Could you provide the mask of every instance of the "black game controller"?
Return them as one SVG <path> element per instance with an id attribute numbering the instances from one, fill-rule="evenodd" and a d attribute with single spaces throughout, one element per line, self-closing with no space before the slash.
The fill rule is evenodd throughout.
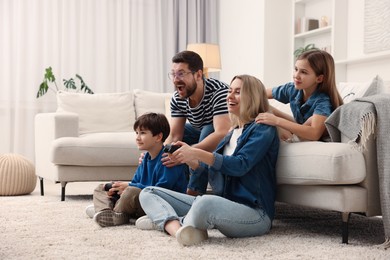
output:
<path id="1" fill-rule="evenodd" d="M 181 147 L 182 146 L 175 145 L 171 145 L 169 144 L 165 146 L 163 151 L 167 153 L 171 153 L 171 154 L 173 153 Z"/>
<path id="2" fill-rule="evenodd" d="M 120 198 L 120 194 L 119 196 L 118 191 L 115 191 L 111 198 L 112 201 L 115 205 L 116 201 Z M 112 183 L 106 183 L 104 186 L 104 190 L 107 191 L 109 191 L 112 187 Z"/>

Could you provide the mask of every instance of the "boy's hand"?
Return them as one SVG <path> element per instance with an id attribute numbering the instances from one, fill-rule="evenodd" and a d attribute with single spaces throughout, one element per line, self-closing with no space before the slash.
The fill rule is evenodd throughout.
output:
<path id="1" fill-rule="evenodd" d="M 123 192 L 129 185 L 129 183 L 127 182 L 114 182 L 112 185 L 112 187 L 107 193 L 108 196 L 112 196 L 113 195 L 117 192 L 119 195 L 123 193 Z"/>

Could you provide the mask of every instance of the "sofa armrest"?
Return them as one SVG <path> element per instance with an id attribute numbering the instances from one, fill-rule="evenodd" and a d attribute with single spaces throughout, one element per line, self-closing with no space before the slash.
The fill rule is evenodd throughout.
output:
<path id="1" fill-rule="evenodd" d="M 54 165 L 50 161 L 53 141 L 61 137 L 79 137 L 79 122 L 78 115 L 74 113 L 40 113 L 35 116 L 35 157 L 36 175 L 49 179 L 53 179 Z"/>
<path id="2" fill-rule="evenodd" d="M 365 149 L 362 151 L 365 161 L 366 172 L 366 176 L 364 180 L 359 185 L 363 187 L 367 190 L 367 209 L 365 213 L 366 216 L 374 216 L 381 215 L 381 210 L 379 188 L 379 180 L 378 171 L 377 160 L 376 139 L 374 134 L 371 134 L 368 139 L 365 145 Z M 342 134 L 341 135 L 341 142 L 346 143 L 352 142 L 349 138 Z"/>
<path id="3" fill-rule="evenodd" d="M 46 139 L 50 137 L 53 140 L 62 137 L 77 137 L 79 134 L 79 122 L 78 115 L 74 113 L 65 112 L 67 113 L 40 113 L 35 116 L 35 138 L 40 137 L 44 137 L 42 138 Z"/>

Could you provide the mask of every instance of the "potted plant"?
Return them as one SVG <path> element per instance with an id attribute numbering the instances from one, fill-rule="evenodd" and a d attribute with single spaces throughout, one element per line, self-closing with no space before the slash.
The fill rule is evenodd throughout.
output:
<path id="1" fill-rule="evenodd" d="M 45 71 L 44 78 L 42 82 L 39 87 L 39 89 L 37 93 L 36 98 L 38 98 L 44 95 L 48 92 L 49 89 L 55 92 L 59 91 L 60 90 L 58 86 L 57 87 L 56 79 L 52 71 L 52 70 L 51 66 L 45 69 Z M 78 86 L 73 78 L 68 79 L 70 80 L 63 79 L 64 89 L 68 91 L 69 90 L 83 91 L 85 93 L 94 94 L 94 93 L 86 84 L 80 75 L 76 74 L 76 78 L 80 81 L 80 85 Z M 54 85 L 55 88 L 54 88 L 49 85 Z M 49 83 L 54 83 L 52 84 Z"/>
<path id="2" fill-rule="evenodd" d="M 298 56 L 307 51 L 310 50 L 318 49 L 318 48 L 314 46 L 316 45 L 312 43 L 310 44 L 306 44 L 308 45 L 299 48 L 294 51 L 294 58 L 297 59 L 298 57 Z"/>

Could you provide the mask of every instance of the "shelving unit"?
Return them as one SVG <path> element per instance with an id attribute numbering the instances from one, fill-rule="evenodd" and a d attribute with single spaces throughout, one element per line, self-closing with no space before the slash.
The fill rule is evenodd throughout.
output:
<path id="1" fill-rule="evenodd" d="M 317 48 L 325 50 L 332 54 L 336 64 L 336 79 L 338 82 L 346 80 L 346 67 L 345 63 L 337 61 L 347 61 L 347 48 L 348 0 L 293 0 L 293 31 L 294 33 L 292 47 L 293 45 L 292 54 L 297 49 L 305 46 L 309 44 L 314 44 Z M 314 19 L 319 20 L 319 28 L 308 31 L 304 30 L 301 21 L 304 17 L 307 19 Z M 327 22 L 326 26 L 321 24 L 321 21 L 324 17 Z"/>

